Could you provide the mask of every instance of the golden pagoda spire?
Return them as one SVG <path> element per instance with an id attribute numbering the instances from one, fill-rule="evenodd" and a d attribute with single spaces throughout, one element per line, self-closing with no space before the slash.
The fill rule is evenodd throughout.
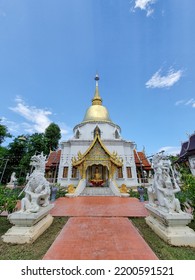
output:
<path id="1" fill-rule="evenodd" d="M 94 97 L 92 100 L 92 105 L 102 105 L 102 98 L 101 98 L 99 93 L 98 82 L 100 78 L 99 78 L 98 74 L 96 74 L 95 79 L 96 83 L 96 87 Z"/>
<path id="2" fill-rule="evenodd" d="M 84 117 L 83 122 L 112 122 L 109 116 L 109 115 L 108 111 L 106 107 L 102 105 L 102 99 L 99 93 L 98 83 L 99 79 L 99 77 L 97 73 L 95 77 L 96 85 L 95 92 L 94 96 L 92 100 L 92 104 L 87 110 Z"/>

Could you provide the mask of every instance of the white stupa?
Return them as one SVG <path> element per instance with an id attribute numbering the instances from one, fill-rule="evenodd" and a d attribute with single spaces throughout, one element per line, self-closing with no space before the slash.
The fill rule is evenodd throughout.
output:
<path id="1" fill-rule="evenodd" d="M 96 84 L 95 93 L 91 105 L 86 112 L 83 121 L 75 126 L 73 130 L 74 134 L 73 138 L 67 141 L 61 142 L 61 155 L 58 176 L 58 182 L 63 186 L 73 185 L 76 189 L 75 194 L 80 195 L 87 185 L 88 186 L 99 188 L 110 188 L 115 195 L 120 195 L 119 189 L 122 184 L 124 184 L 128 187 L 136 186 L 138 183 L 134 155 L 135 143 L 133 142 L 123 140 L 121 136 L 121 128 L 111 120 L 109 113 L 106 107 L 102 105 L 102 99 L 99 93 L 99 88 L 98 84 L 99 78 L 97 74 L 95 78 Z"/>

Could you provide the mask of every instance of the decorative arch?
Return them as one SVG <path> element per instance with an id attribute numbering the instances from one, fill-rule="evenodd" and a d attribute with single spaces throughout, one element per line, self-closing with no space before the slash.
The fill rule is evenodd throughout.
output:
<path id="1" fill-rule="evenodd" d="M 77 139 L 81 138 L 80 137 L 80 132 L 78 128 L 75 135 L 76 140 Z"/>
<path id="2" fill-rule="evenodd" d="M 95 139 L 96 135 L 99 135 L 101 138 L 101 131 L 98 125 L 97 125 L 94 130 L 94 137 Z"/>
<path id="3" fill-rule="evenodd" d="M 115 139 L 119 139 L 120 137 L 120 135 L 117 129 L 115 131 Z"/>
<path id="4" fill-rule="evenodd" d="M 116 152 L 110 153 L 106 148 L 102 142 L 98 133 L 97 133 L 94 140 L 90 146 L 83 155 L 79 150 L 77 158 L 75 156 L 72 160 L 72 166 L 73 166 L 77 167 L 80 173 L 81 178 L 86 179 L 87 175 L 87 170 L 89 166 L 95 165 L 99 165 L 107 167 L 109 179 L 115 178 L 114 177 L 114 175 L 117 169 L 118 168 L 123 166 L 123 164 Z"/>

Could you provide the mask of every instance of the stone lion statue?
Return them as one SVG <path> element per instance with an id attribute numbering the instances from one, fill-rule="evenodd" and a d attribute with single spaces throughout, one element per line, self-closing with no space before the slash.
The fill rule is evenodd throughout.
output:
<path id="1" fill-rule="evenodd" d="M 49 183 L 44 176 L 45 170 L 46 156 L 44 156 L 42 152 L 41 154 L 32 156 L 31 159 L 30 165 L 34 167 L 34 171 L 28 177 L 27 183 L 24 189 L 25 195 L 25 196 L 21 201 L 21 212 L 38 212 L 40 209 L 40 207 L 44 207 L 49 205 L 50 192 L 51 192 Z"/>
<path id="2" fill-rule="evenodd" d="M 175 197 L 175 194 L 180 191 L 180 188 L 175 177 L 176 175 L 171 165 L 169 160 L 165 160 L 167 159 L 162 155 L 157 154 L 153 156 L 153 160 L 154 178 L 152 186 L 148 187 L 148 192 L 149 204 L 153 206 L 158 207 L 162 210 L 164 210 L 170 213 L 171 213 L 178 212 L 176 213 L 182 212 L 181 209 L 179 200 Z"/>

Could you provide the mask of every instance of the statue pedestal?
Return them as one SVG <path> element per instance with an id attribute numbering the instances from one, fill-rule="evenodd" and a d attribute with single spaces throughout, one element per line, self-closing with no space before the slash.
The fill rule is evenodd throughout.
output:
<path id="1" fill-rule="evenodd" d="M 102 179 L 94 179 L 90 181 L 93 186 L 96 187 L 101 187 L 104 182 Z"/>
<path id="2" fill-rule="evenodd" d="M 195 233 L 192 229 L 187 226 L 191 221 L 193 217 L 189 214 L 184 212 L 178 213 L 177 212 L 171 213 L 166 212 L 162 210 L 158 207 L 152 206 L 149 204 L 145 205 L 145 206 L 149 213 L 149 217 L 146 217 L 146 222 L 155 233 L 167 243 L 174 246 L 186 246 L 195 247 Z"/>
<path id="3" fill-rule="evenodd" d="M 6 243 L 19 244 L 32 243 L 51 225 L 53 221 L 53 217 L 49 214 L 49 212 L 53 207 L 53 205 L 49 205 L 46 207 L 41 207 L 40 211 L 36 213 L 30 213 L 17 211 L 9 215 L 8 218 L 13 225 L 14 223 L 14 226 L 7 231 L 2 237 L 3 241 Z"/>
<path id="4" fill-rule="evenodd" d="M 66 193 L 65 195 L 66 197 L 71 198 L 75 197 L 75 194 L 73 193 Z"/>
<path id="5" fill-rule="evenodd" d="M 131 195 L 128 193 L 120 193 L 121 197 L 129 197 Z"/>
<path id="6" fill-rule="evenodd" d="M 14 189 L 16 186 L 16 185 L 12 183 L 9 183 L 5 186 L 10 189 Z"/>

